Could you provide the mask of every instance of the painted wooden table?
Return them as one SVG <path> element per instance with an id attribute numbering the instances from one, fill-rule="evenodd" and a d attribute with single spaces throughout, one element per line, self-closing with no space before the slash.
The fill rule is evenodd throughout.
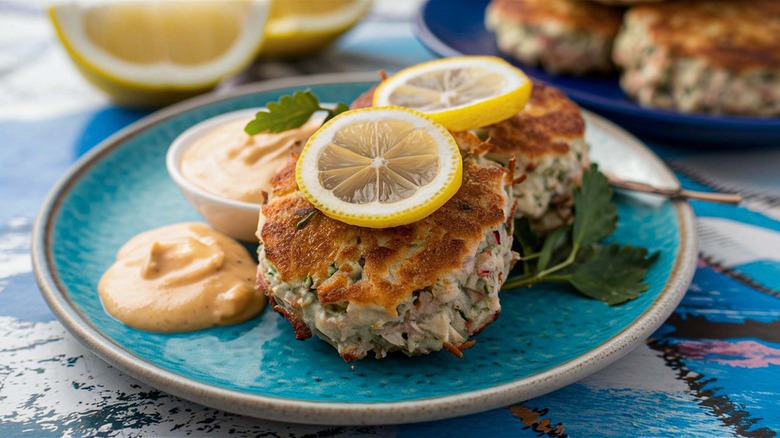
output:
<path id="1" fill-rule="evenodd" d="M 444 421 L 396 426 L 335 427 L 291 425 L 238 416 L 187 402 L 135 381 L 98 359 L 63 328 L 42 300 L 30 268 L 30 233 L 36 212 L 48 190 L 78 157 L 114 132 L 149 112 L 117 108 L 82 80 L 55 39 L 39 2 L 0 2 L 0 436 L 125 435 L 179 436 L 184 435 L 329 436 L 341 435 L 428 436 L 512 435 L 517 436 L 723 436 L 772 437 L 780 428 L 780 139 L 762 149 L 734 151 L 685 150 L 654 143 L 649 145 L 676 170 L 685 187 L 702 190 L 720 189 L 739 192 L 747 197 L 742 207 L 730 207 L 694 202 L 700 241 L 700 262 L 691 287 L 678 309 L 650 339 L 618 362 L 584 380 L 547 395 L 501 409 Z M 222 85 L 302 74 L 348 71 L 392 70 L 433 58 L 412 35 L 411 21 L 417 6 L 416 0 L 378 1 L 371 15 L 330 50 L 317 58 L 289 63 L 260 63 Z"/>

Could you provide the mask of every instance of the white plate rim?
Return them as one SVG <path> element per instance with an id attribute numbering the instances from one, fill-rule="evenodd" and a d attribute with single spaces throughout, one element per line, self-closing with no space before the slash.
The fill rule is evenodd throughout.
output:
<path id="1" fill-rule="evenodd" d="M 480 390 L 420 400 L 375 403 L 315 402 L 258 395 L 220 388 L 188 379 L 154 365 L 125 350 L 98 331 L 76 311 L 64 294 L 64 286 L 54 272 L 50 236 L 63 197 L 84 174 L 105 156 L 124 142 L 152 126 L 186 111 L 205 105 L 247 94 L 284 88 L 340 83 L 369 82 L 378 80 L 375 72 L 317 75 L 276 80 L 246 85 L 189 99 L 154 113 L 112 135 L 75 163 L 50 191 L 34 223 L 32 238 L 32 260 L 35 277 L 45 300 L 61 323 L 82 343 L 102 359 L 127 374 L 151 386 L 185 399 L 218 409 L 249 416 L 279 421 L 309 424 L 338 425 L 365 425 L 398 424 L 437 420 L 470 414 L 501 407 L 539 396 L 572 383 L 607 366 L 622 357 L 649 337 L 672 313 L 681 300 L 693 277 L 697 258 L 697 248 L 693 212 L 687 202 L 677 201 L 673 203 L 680 228 L 680 246 L 675 257 L 676 263 L 662 291 L 652 304 L 631 324 L 599 346 L 552 369 L 512 382 Z M 628 146 L 656 156 L 632 136 L 620 128 L 600 117 L 584 112 L 589 117 L 600 124 L 623 133 L 634 141 Z"/>

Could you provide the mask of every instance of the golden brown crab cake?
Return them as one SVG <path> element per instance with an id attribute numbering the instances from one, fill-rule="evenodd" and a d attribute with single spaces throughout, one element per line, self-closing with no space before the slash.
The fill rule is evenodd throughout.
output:
<path id="1" fill-rule="evenodd" d="M 780 0 L 698 0 L 633 6 L 626 14 L 625 22 L 614 47 L 613 59 L 623 70 L 620 83 L 625 92 L 643 106 L 673 109 L 680 111 L 749 115 L 780 115 L 780 48 L 778 44 L 780 32 Z"/>
<path id="2" fill-rule="evenodd" d="M 476 137 L 464 134 L 458 141 L 461 149 L 473 150 L 480 154 L 488 147 L 486 157 L 506 165 L 515 157 L 514 180 L 525 179 L 515 184 L 513 192 L 517 200 L 516 217 L 528 217 L 535 231 L 545 233 L 571 222 L 573 202 L 572 191 L 580 182 L 583 171 L 589 164 L 587 147 L 584 136 L 585 124 L 579 107 L 559 89 L 534 80 L 530 100 L 521 112 L 506 120 L 479 130 L 486 137 L 491 138 L 488 143 L 474 143 Z M 352 109 L 370 106 L 374 90 L 372 87 L 352 102 Z"/>
<path id="3" fill-rule="evenodd" d="M 290 320 L 299 340 L 315 334 L 335 347 L 345 361 L 361 359 L 372 350 L 378 359 L 393 351 L 400 351 L 408 355 L 426 354 L 444 348 L 456 355 L 474 342 L 468 339 L 496 319 L 500 309 L 498 292 L 512 265 L 512 185 L 507 170 L 493 161 L 464 153 L 463 184 L 455 196 L 433 214 L 415 223 L 386 229 L 372 229 L 345 224 L 319 213 L 300 193 L 295 180 L 293 162 L 273 179 L 274 190 L 269 202 L 263 207 L 258 232 L 260 238 L 258 284 L 275 310 Z M 468 148 L 482 143 L 471 134 L 459 133 L 455 138 Z"/>
<path id="4" fill-rule="evenodd" d="M 623 10 L 581 0 L 492 0 L 487 8 L 485 18 L 486 27 L 495 33 L 499 49 L 528 65 L 540 65 L 549 72 L 556 74 L 566 73 L 578 75 L 595 72 L 607 72 L 613 69 L 611 54 L 614 39 L 620 27 Z"/>
<path id="5" fill-rule="evenodd" d="M 573 188 L 580 184 L 583 171 L 588 165 L 588 151 L 584 136 L 585 126 L 579 107 L 557 88 L 535 81 L 529 101 L 523 110 L 512 118 L 488 127 L 487 133 L 493 146 L 487 157 L 505 163 L 512 157 L 516 158 L 515 179 L 525 175 L 525 179 L 514 187 L 514 195 L 517 200 L 516 217 L 528 217 L 534 229 L 539 232 L 546 232 L 572 221 Z"/>

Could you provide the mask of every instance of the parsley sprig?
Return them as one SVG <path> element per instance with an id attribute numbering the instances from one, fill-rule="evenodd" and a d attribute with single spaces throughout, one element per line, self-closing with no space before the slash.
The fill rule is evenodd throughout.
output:
<path id="1" fill-rule="evenodd" d="M 309 90 L 297 91 L 292 95 L 283 95 L 278 102 L 271 102 L 267 104 L 267 109 L 257 113 L 255 118 L 246 125 L 245 132 L 250 135 L 254 135 L 264 132 L 276 133 L 300 127 L 317 111 L 326 111 L 328 114 L 324 123 L 350 108 L 344 103 L 338 103 L 334 109 L 322 107 L 317 96 Z"/>
<path id="2" fill-rule="evenodd" d="M 647 249 L 629 245 L 621 246 L 617 244 L 603 245 L 599 243 L 617 228 L 617 207 L 611 200 L 613 192 L 606 178 L 594 164 L 584 173 L 581 187 L 574 191 L 575 220 L 572 226 L 561 228 L 540 239 L 532 230 L 527 217 L 515 221 L 515 237 L 522 253 L 520 274 L 508 278 L 501 289 L 505 290 L 547 282 L 561 282 L 568 283 L 581 293 L 611 305 L 619 304 L 637 297 L 649 287 L 643 280 L 648 269 L 658 259 L 658 252 L 648 256 Z"/>

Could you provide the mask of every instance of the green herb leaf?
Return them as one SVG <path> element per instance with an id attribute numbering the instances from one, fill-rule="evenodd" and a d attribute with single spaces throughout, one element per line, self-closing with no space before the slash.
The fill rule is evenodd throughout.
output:
<path id="1" fill-rule="evenodd" d="M 554 231 L 545 237 L 537 264 L 536 271 L 544 271 L 552 258 L 554 253 L 565 246 L 568 241 L 569 235 L 569 227 L 563 227 Z"/>
<path id="2" fill-rule="evenodd" d="M 647 249 L 615 244 L 604 247 L 596 244 L 616 230 L 617 218 L 617 206 L 611 202 L 613 191 L 604 177 L 593 164 L 584 174 L 581 188 L 575 191 L 575 218 L 573 227 L 562 228 L 542 237 L 535 235 L 527 218 L 515 220 L 515 238 L 522 252 L 523 271 L 518 275 L 510 276 L 502 286 L 502 291 L 547 282 L 567 282 L 582 294 L 602 301 L 610 305 L 619 304 L 637 297 L 649 287 L 642 281 L 648 269 L 659 258 L 657 253 L 648 257 Z M 537 259 L 536 263 L 529 263 L 533 258 Z"/>
<path id="3" fill-rule="evenodd" d="M 349 110 L 349 106 L 344 103 L 339 102 L 336 107 L 332 110 L 328 110 L 328 115 L 324 121 L 323 123 L 324 123 L 330 120 L 336 116 L 344 112 Z"/>
<path id="4" fill-rule="evenodd" d="M 530 222 L 527 217 L 522 217 L 515 220 L 514 229 L 514 239 L 520 244 L 521 250 L 521 259 L 523 263 L 523 273 L 527 274 L 529 270 L 528 257 L 529 256 L 534 253 L 537 246 L 538 241 L 537 237 L 531 229 Z"/>
<path id="5" fill-rule="evenodd" d="M 276 133 L 297 128 L 305 124 L 314 113 L 321 110 L 328 112 L 327 121 L 349 108 L 346 104 L 339 103 L 334 110 L 322 108 L 316 95 L 309 90 L 304 91 L 297 91 L 292 95 L 283 95 L 278 102 L 271 102 L 267 104 L 267 110 L 259 111 L 253 120 L 246 125 L 245 132 L 250 135 L 254 135 L 264 132 Z"/>
<path id="6" fill-rule="evenodd" d="M 296 223 L 296 229 L 300 230 L 304 228 L 309 222 L 312 218 L 319 210 L 313 208 L 305 214 L 302 218 L 301 220 Z"/>
<path id="7" fill-rule="evenodd" d="M 530 221 L 526 217 L 522 217 L 515 220 L 514 234 L 514 238 L 519 242 L 524 253 L 533 253 L 538 242 L 538 238 L 532 230 L 530 225 Z"/>
<path id="8" fill-rule="evenodd" d="M 649 267 L 657 260 L 660 254 L 656 253 L 648 257 L 648 251 L 644 248 L 639 248 L 628 245 L 622 247 L 616 243 L 605 247 L 594 245 L 582 250 L 577 258 L 577 262 L 571 269 L 569 281 L 577 290 L 585 295 L 599 300 L 611 305 L 619 304 L 637 297 L 649 287 L 643 280 Z"/>
<path id="9" fill-rule="evenodd" d="M 604 175 L 599 172 L 596 164 L 592 164 L 590 168 L 584 172 L 581 188 L 574 190 L 575 214 L 572 239 L 574 248 L 585 247 L 592 243 L 598 242 L 609 235 L 616 229 L 617 221 L 617 206 L 611 202 L 613 191 Z"/>

